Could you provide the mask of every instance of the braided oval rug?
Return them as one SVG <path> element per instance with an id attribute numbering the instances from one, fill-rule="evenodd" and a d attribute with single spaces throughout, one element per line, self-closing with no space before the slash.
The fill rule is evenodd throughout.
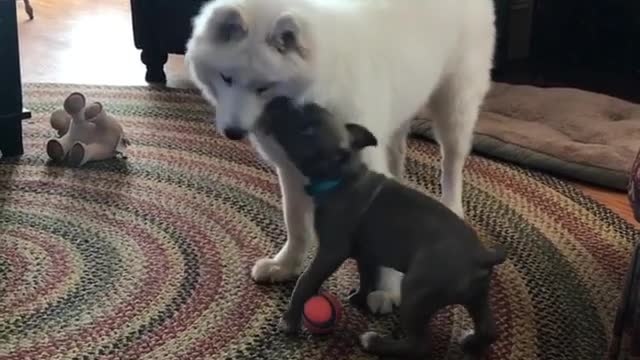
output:
<path id="1" fill-rule="evenodd" d="M 276 253 L 285 240 L 278 185 L 273 171 L 247 145 L 222 139 L 211 126 L 212 112 L 196 92 L 185 90 L 153 90 L 148 88 L 45 85 L 26 85 L 26 104 L 35 114 L 25 125 L 26 155 L 19 160 L 3 160 L 0 164 L 0 359 L 372 359 L 357 348 L 357 335 L 368 329 L 397 335 L 397 317 L 364 316 L 347 305 L 337 331 L 329 336 L 288 339 L 275 328 L 294 284 L 258 286 L 248 276 L 255 259 Z M 632 247 L 638 235 L 630 225 L 561 180 L 472 155 L 465 170 L 465 204 L 468 220 L 478 229 L 487 245 L 501 243 L 509 250 L 509 260 L 496 272 L 491 297 L 500 336 L 488 359 L 602 359 L 606 353 Z M 132 142 L 128 159 L 91 163 L 79 170 L 48 164 L 44 143 L 53 133 L 47 118 L 71 91 L 83 91 L 89 100 L 101 101 L 109 112 L 120 118 Z M 432 323 L 435 359 L 458 359 L 461 355 L 457 339 L 472 324 L 463 309 L 454 306 L 441 311 Z M 432 194 L 438 194 L 439 156 L 435 144 L 411 139 L 407 168 L 409 184 Z M 351 261 L 334 274 L 326 286 L 343 300 L 358 279 Z"/>

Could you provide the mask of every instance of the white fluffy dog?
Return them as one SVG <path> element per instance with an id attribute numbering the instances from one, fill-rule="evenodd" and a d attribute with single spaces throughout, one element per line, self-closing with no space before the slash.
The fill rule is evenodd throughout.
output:
<path id="1" fill-rule="evenodd" d="M 312 234 L 311 201 L 303 191 L 305 180 L 270 138 L 256 131 L 254 125 L 266 102 L 277 95 L 285 95 L 303 101 L 313 101 L 333 111 L 339 118 L 366 126 L 376 137 L 380 144 L 363 154 L 365 161 L 374 170 L 391 176 L 402 177 L 409 120 L 427 103 L 442 152 L 442 202 L 462 217 L 462 170 L 469 151 L 479 108 L 489 87 L 495 38 L 493 0 L 215 0 L 205 5 L 194 21 L 194 30 L 187 47 L 186 61 L 195 82 L 209 101 L 216 106 L 216 125 L 228 138 L 238 140 L 248 136 L 261 154 L 276 166 L 283 196 L 284 217 L 288 236 L 286 243 L 274 258 L 261 259 L 253 266 L 252 277 L 257 281 L 283 281 L 299 276 Z M 378 290 L 369 294 L 368 303 L 373 312 L 386 313 L 399 303 L 401 274 L 382 267 Z"/>

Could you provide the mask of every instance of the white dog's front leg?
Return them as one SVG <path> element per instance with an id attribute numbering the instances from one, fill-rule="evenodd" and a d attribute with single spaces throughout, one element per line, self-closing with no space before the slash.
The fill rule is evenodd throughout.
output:
<path id="1" fill-rule="evenodd" d="M 252 278 L 257 282 L 279 282 L 289 280 L 298 276 L 303 271 L 303 264 L 310 238 L 314 237 L 313 226 L 313 209 L 311 199 L 304 192 L 304 179 L 298 171 L 290 166 L 283 166 L 278 168 L 278 175 L 283 198 L 283 205 L 284 217 L 287 233 L 287 239 L 285 244 L 274 258 L 264 258 L 257 261 L 252 270 Z"/>
<path id="2" fill-rule="evenodd" d="M 393 269 L 384 267 L 379 267 L 379 277 L 377 286 L 377 290 L 371 292 L 367 297 L 367 303 L 369 308 L 373 313 L 386 314 L 392 312 L 394 305 L 399 307 L 401 300 L 401 282 L 404 274 Z M 391 177 L 395 176 L 390 172 L 389 153 L 388 144 L 382 139 L 378 139 L 378 146 L 372 148 L 368 148 L 363 151 L 363 161 L 368 165 L 371 170 L 384 174 Z"/>

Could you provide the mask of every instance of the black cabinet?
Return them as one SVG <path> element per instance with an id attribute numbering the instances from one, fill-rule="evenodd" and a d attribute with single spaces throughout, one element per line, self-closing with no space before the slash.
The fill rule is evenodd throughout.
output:
<path id="1" fill-rule="evenodd" d="M 497 11 L 497 26 L 499 30 L 494 77 L 497 80 L 546 86 L 568 86 L 606 93 L 640 102 L 640 0 L 495 0 Z"/>
<path id="2" fill-rule="evenodd" d="M 0 0 L 0 124 L 0 151 L 4 157 L 23 155 L 22 130 L 22 120 L 31 116 L 29 113 L 23 110 L 19 53 L 18 30 L 17 23 L 16 0 Z"/>

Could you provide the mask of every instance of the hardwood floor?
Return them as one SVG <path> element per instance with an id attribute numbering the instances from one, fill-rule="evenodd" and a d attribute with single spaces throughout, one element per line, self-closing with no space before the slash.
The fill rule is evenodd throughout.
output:
<path id="1" fill-rule="evenodd" d="M 24 10 L 23 2 L 18 0 L 18 10 L 23 82 L 45 82 L 87 84 L 132 85 L 144 85 L 145 66 L 140 62 L 140 52 L 134 47 L 129 0 L 32 0 L 36 18 L 30 22 Z M 167 65 L 168 85 L 174 87 L 186 87 L 190 85 L 180 56 L 171 56 Z"/>
<path id="2" fill-rule="evenodd" d="M 118 85 L 145 85 L 144 78 L 145 69 L 139 59 L 139 52 L 133 45 L 129 0 L 32 0 L 36 18 L 30 22 L 24 10 L 24 4 L 19 0 L 18 9 L 23 82 L 43 82 Z M 580 184 L 575 184 L 587 194 L 637 226 L 627 201 L 626 194 Z M 169 87 L 190 87 L 191 85 L 184 69 L 182 56 L 170 56 L 166 69 Z"/>
<path id="3" fill-rule="evenodd" d="M 626 194 L 627 193 L 612 191 L 592 186 L 580 184 L 575 184 L 584 192 L 592 198 L 601 203 L 615 212 L 631 223 L 637 228 L 640 229 L 640 223 L 636 222 Z"/>

